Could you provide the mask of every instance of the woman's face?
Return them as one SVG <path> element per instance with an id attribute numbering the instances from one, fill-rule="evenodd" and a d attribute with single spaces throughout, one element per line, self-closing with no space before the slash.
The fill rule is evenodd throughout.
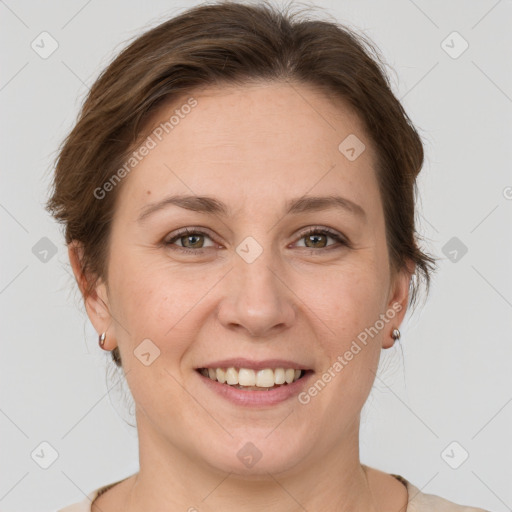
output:
<path id="1" fill-rule="evenodd" d="M 108 290 L 101 282 L 96 290 L 108 309 L 95 298 L 88 299 L 88 312 L 98 332 L 107 331 L 107 348 L 119 346 L 127 380 L 136 404 L 141 460 L 149 453 L 154 457 L 180 457 L 222 471 L 248 474 L 297 470 L 350 449 L 357 451 L 359 416 L 374 380 L 381 349 L 392 345 L 391 333 L 405 315 L 409 276 L 404 274 L 392 281 L 386 243 L 383 210 L 374 168 L 376 156 L 359 120 L 347 107 L 304 85 L 262 84 L 243 87 L 208 88 L 190 95 L 198 104 L 183 108 L 190 96 L 158 112 L 137 164 L 123 180 L 112 228 L 108 270 Z M 282 368 L 307 369 L 306 377 L 270 390 L 240 390 L 200 375 L 198 368 L 241 367 L 240 378 L 257 378 L 264 387 L 272 377 L 283 380 L 282 373 L 257 370 Z M 164 130 L 160 124 L 169 120 L 177 109 L 179 114 Z M 191 196 L 179 206 L 170 197 Z M 309 201 L 313 198 L 343 198 L 336 201 Z M 211 202 L 224 208 L 211 213 Z"/>

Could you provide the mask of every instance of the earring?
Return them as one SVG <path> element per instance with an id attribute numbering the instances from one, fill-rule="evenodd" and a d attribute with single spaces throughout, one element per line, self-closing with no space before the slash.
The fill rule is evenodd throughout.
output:
<path id="1" fill-rule="evenodd" d="M 106 337 L 106 332 L 104 332 L 100 335 L 99 336 L 99 340 L 98 338 L 99 345 L 103 350 L 104 348 L 105 341 Z"/>
<path id="2" fill-rule="evenodd" d="M 401 334 L 399 329 L 395 328 L 394 328 L 392 332 L 392 337 L 395 341 L 400 339 Z"/>

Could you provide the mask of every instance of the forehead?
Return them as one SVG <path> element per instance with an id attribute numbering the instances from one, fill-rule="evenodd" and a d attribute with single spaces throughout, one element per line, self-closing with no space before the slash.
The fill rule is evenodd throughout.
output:
<path id="1" fill-rule="evenodd" d="M 277 200 L 309 194 L 332 193 L 337 187 L 352 195 L 354 201 L 361 201 L 365 194 L 371 198 L 376 192 L 374 169 L 374 150 L 364 130 L 362 122 L 348 105 L 328 97 L 317 89 L 301 84 L 273 83 L 257 83 L 244 86 L 221 86 L 199 89 L 159 109 L 148 123 L 145 132 L 152 141 L 152 148 L 137 164 L 124 185 L 131 207 L 143 207 L 150 195 L 152 201 L 170 193 L 204 194 L 230 198 L 236 210 L 246 199 Z M 346 140 L 357 140 L 364 144 L 364 151 L 355 159 L 349 159 L 340 149 L 340 143 Z"/>
<path id="2" fill-rule="evenodd" d="M 214 148 L 217 154 L 222 153 L 242 155 L 244 150 L 251 153 L 258 152 L 265 157 L 275 154 L 281 157 L 285 155 L 291 161 L 308 155 L 317 159 L 328 149 L 326 157 L 334 150 L 338 150 L 339 140 L 352 133 L 363 139 L 367 138 L 361 121 L 353 109 L 343 101 L 332 97 L 310 85 L 303 84 L 262 82 L 239 86 L 229 85 L 203 88 L 183 97 L 157 112 L 152 119 L 153 128 L 157 128 L 175 112 L 180 111 L 192 96 L 197 102 L 197 106 L 181 119 L 177 126 L 163 136 L 172 144 L 172 140 L 182 143 L 180 151 L 201 145 L 203 152 Z M 286 151 L 295 148 L 296 152 Z"/>

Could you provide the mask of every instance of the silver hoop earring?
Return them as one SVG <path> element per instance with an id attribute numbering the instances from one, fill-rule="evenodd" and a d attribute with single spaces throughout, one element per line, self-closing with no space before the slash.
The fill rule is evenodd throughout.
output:
<path id="1" fill-rule="evenodd" d="M 106 337 L 106 333 L 104 331 L 103 333 L 99 335 L 99 340 L 98 338 L 99 345 L 103 350 L 104 348 L 104 346 Z"/>
<path id="2" fill-rule="evenodd" d="M 395 328 L 394 328 L 392 332 L 392 337 L 395 341 L 400 339 L 401 334 L 399 329 Z"/>

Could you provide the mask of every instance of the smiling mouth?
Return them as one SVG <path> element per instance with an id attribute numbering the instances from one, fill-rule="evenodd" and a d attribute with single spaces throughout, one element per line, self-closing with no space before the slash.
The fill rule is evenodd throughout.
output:
<path id="1" fill-rule="evenodd" d="M 228 368 L 199 368 L 195 370 L 205 377 L 217 382 L 239 389 L 249 391 L 265 391 L 292 384 L 302 378 L 308 373 L 312 373 L 312 370 L 287 369 L 281 368 L 256 370 L 241 368 L 230 367 Z"/>

